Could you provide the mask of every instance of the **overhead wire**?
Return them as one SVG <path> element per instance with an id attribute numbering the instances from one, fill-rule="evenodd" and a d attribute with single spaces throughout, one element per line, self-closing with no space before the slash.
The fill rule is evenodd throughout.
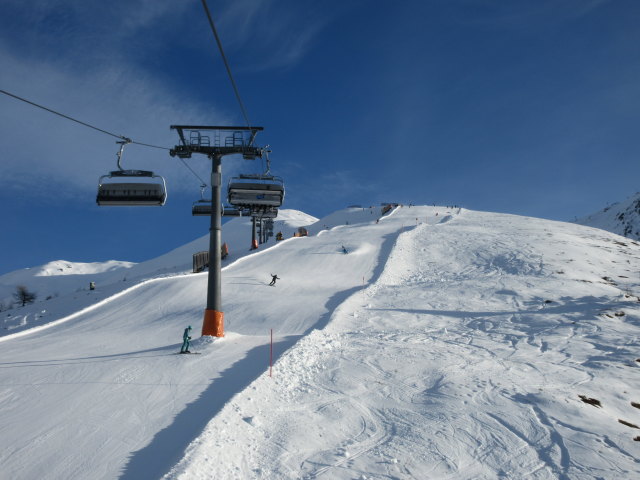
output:
<path id="1" fill-rule="evenodd" d="M 201 186 L 205 186 L 204 187 L 208 186 L 206 182 L 189 166 L 183 158 L 178 157 L 187 168 L 192 172 L 194 176 L 200 180 L 201 184 Z"/>
<path id="2" fill-rule="evenodd" d="M 4 90 L 0 89 L 0 93 L 8 96 L 59 116 L 66 119 L 87 127 L 116 138 L 120 139 L 124 142 L 157 149 L 170 150 L 170 148 L 135 141 L 123 135 L 119 135 L 95 126 L 59 112 Z M 180 159 L 182 162 L 196 177 L 204 186 L 206 183 L 181 157 Z"/>
<path id="3" fill-rule="evenodd" d="M 207 0 L 201 0 L 204 9 L 221 55 L 236 97 L 240 107 L 242 114 L 249 130 L 251 126 L 246 109 L 242 100 L 237 86 L 232 74 L 231 69 L 223 49 L 221 41 L 218 34 L 206 1 Z"/>
<path id="4" fill-rule="evenodd" d="M 4 90 L 0 90 L 1 93 L 66 119 L 108 135 L 122 140 L 127 143 L 135 144 L 152 148 L 167 150 L 172 150 L 169 148 L 135 141 L 123 135 L 119 135 L 74 118 L 16 95 Z M 250 130 L 251 126 L 248 115 L 232 73 L 229 63 L 227 59 L 209 9 L 206 0 L 202 0 L 203 6 L 219 50 L 229 78 L 246 124 Z M 183 164 L 206 186 L 206 182 L 180 157 Z M 253 135 L 251 142 L 253 144 Z"/>
<path id="5" fill-rule="evenodd" d="M 100 128 L 85 122 L 79 120 L 59 112 L 16 95 L 4 90 L 0 90 L 1 93 L 36 107 L 54 114 L 66 119 L 113 137 L 118 138 L 126 142 L 143 146 L 167 150 L 171 150 L 169 148 L 145 143 L 135 141 L 123 135 L 119 135 Z"/>
<path id="6" fill-rule="evenodd" d="M 113 133 L 81 121 L 74 118 L 51 109 L 11 93 L 4 90 L 0 90 L 0 94 L 1 93 L 36 107 L 40 108 L 49 112 L 85 126 L 98 131 L 106 134 L 126 141 L 131 140 L 122 135 L 118 135 Z"/>

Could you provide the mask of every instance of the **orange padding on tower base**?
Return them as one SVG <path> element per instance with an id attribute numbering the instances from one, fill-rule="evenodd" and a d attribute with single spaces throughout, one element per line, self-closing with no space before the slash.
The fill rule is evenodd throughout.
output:
<path id="1" fill-rule="evenodd" d="M 224 337 L 224 313 L 218 311 L 206 309 L 204 316 L 204 320 L 202 330 L 202 336 L 207 336 Z"/>

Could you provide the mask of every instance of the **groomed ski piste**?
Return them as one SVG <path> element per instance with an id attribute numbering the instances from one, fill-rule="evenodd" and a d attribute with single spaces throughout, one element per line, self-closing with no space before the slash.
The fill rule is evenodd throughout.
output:
<path id="1" fill-rule="evenodd" d="M 381 216 L 379 207 L 345 209 L 309 225 L 309 237 L 293 238 L 289 234 L 304 221 L 290 222 L 286 240 L 231 257 L 222 271 L 226 337 L 198 338 L 191 347 L 201 355 L 178 355 L 183 328 L 193 324 L 195 337 L 202 323 L 207 273 L 189 274 L 187 268 L 176 268 L 173 254 L 138 266 L 123 265 L 109 275 L 129 271 L 129 280 L 106 284 L 103 292 L 73 291 L 24 308 L 25 322 L 12 323 L 0 341 L 0 479 L 162 478 L 171 479 L 319 478 L 336 479 L 511 479 L 615 479 L 640 477 L 640 370 L 640 243 L 585 226 L 526 217 L 439 207 L 403 206 Z M 274 333 L 274 365 L 269 375 L 270 330 Z M 281 278 L 274 287 L 268 286 L 272 273 Z"/>

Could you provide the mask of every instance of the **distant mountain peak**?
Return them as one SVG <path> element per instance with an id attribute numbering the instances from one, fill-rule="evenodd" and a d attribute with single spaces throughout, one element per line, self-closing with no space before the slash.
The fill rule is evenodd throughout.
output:
<path id="1" fill-rule="evenodd" d="M 576 223 L 609 231 L 636 240 L 640 240 L 640 191 L 636 193 L 622 202 L 618 202 L 606 207 L 600 211 L 577 220 Z"/>

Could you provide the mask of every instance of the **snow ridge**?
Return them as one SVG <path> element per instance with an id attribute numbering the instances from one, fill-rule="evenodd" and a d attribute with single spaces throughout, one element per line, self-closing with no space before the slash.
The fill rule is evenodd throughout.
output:
<path id="1" fill-rule="evenodd" d="M 638 192 L 622 202 L 619 202 L 609 206 L 600 211 L 583 218 L 577 220 L 576 223 L 606 230 L 636 240 L 640 240 L 640 192 Z"/>
<path id="2" fill-rule="evenodd" d="M 615 235 L 588 235 L 584 229 L 560 223 L 505 215 L 466 212 L 450 222 L 433 225 L 421 224 L 401 232 L 379 277 L 336 307 L 327 326 L 304 337 L 275 364 L 273 377 L 262 376 L 231 400 L 187 450 L 186 456 L 164 479 L 317 478 L 438 478 L 461 479 L 492 478 L 632 478 L 640 473 L 634 454 L 634 431 L 618 420 L 640 418 L 632 401 L 640 393 L 635 360 L 640 322 L 639 279 L 629 274 L 638 271 L 640 244 L 622 242 Z M 605 407 L 598 410 L 580 398 L 599 398 Z M 614 258 L 626 261 L 619 268 L 610 262 Z"/>
<path id="3" fill-rule="evenodd" d="M 640 477 L 637 455 L 640 397 L 638 350 L 640 346 L 640 243 L 603 230 L 533 218 L 456 209 L 404 206 L 381 218 L 380 208 L 346 209 L 312 223 L 309 237 L 292 237 L 296 225 L 282 225 L 288 239 L 255 255 L 240 247 L 222 275 L 226 337 L 217 339 L 196 338 L 190 348 L 199 355 L 177 355 L 185 326 L 193 325 L 197 337 L 206 295 L 206 275 L 176 270 L 185 253 L 174 253 L 154 262 L 158 270 L 88 292 L 73 292 L 45 304 L 74 316 L 43 330 L 32 329 L 4 339 L 0 352 L 0 465 L 6 478 L 73 479 L 100 478 L 233 479 L 352 478 L 448 478 L 615 479 Z M 274 339 L 272 377 L 269 366 L 271 331 Z M 268 285 L 271 272 L 281 278 L 273 288 Z M 41 318 L 42 325 L 60 317 Z M 184 250 L 189 258 L 193 245 Z"/>
<path id="4" fill-rule="evenodd" d="M 156 258 L 138 264 L 113 260 L 105 262 L 84 263 L 56 260 L 41 266 L 18 270 L 0 276 L 0 312 L 5 311 L 0 324 L 0 337 L 13 334 L 63 319 L 67 319 L 114 295 L 149 279 L 190 274 L 192 267 L 192 254 L 208 249 L 209 237 L 206 235 Z M 251 221 L 247 218 L 237 218 L 225 223 L 223 231 L 223 241 L 229 245 L 230 254 L 223 264 L 227 266 L 249 254 L 260 252 L 276 243 L 272 237 L 258 252 L 250 252 L 248 248 L 251 236 Z M 288 238 L 300 227 L 315 223 L 319 219 L 305 213 L 289 209 L 281 209 L 274 223 L 274 233 L 280 231 Z M 13 295 L 18 285 L 23 285 L 37 294 L 36 303 L 19 308 L 15 307 Z M 90 290 L 90 281 L 95 284 L 96 290 Z"/>

